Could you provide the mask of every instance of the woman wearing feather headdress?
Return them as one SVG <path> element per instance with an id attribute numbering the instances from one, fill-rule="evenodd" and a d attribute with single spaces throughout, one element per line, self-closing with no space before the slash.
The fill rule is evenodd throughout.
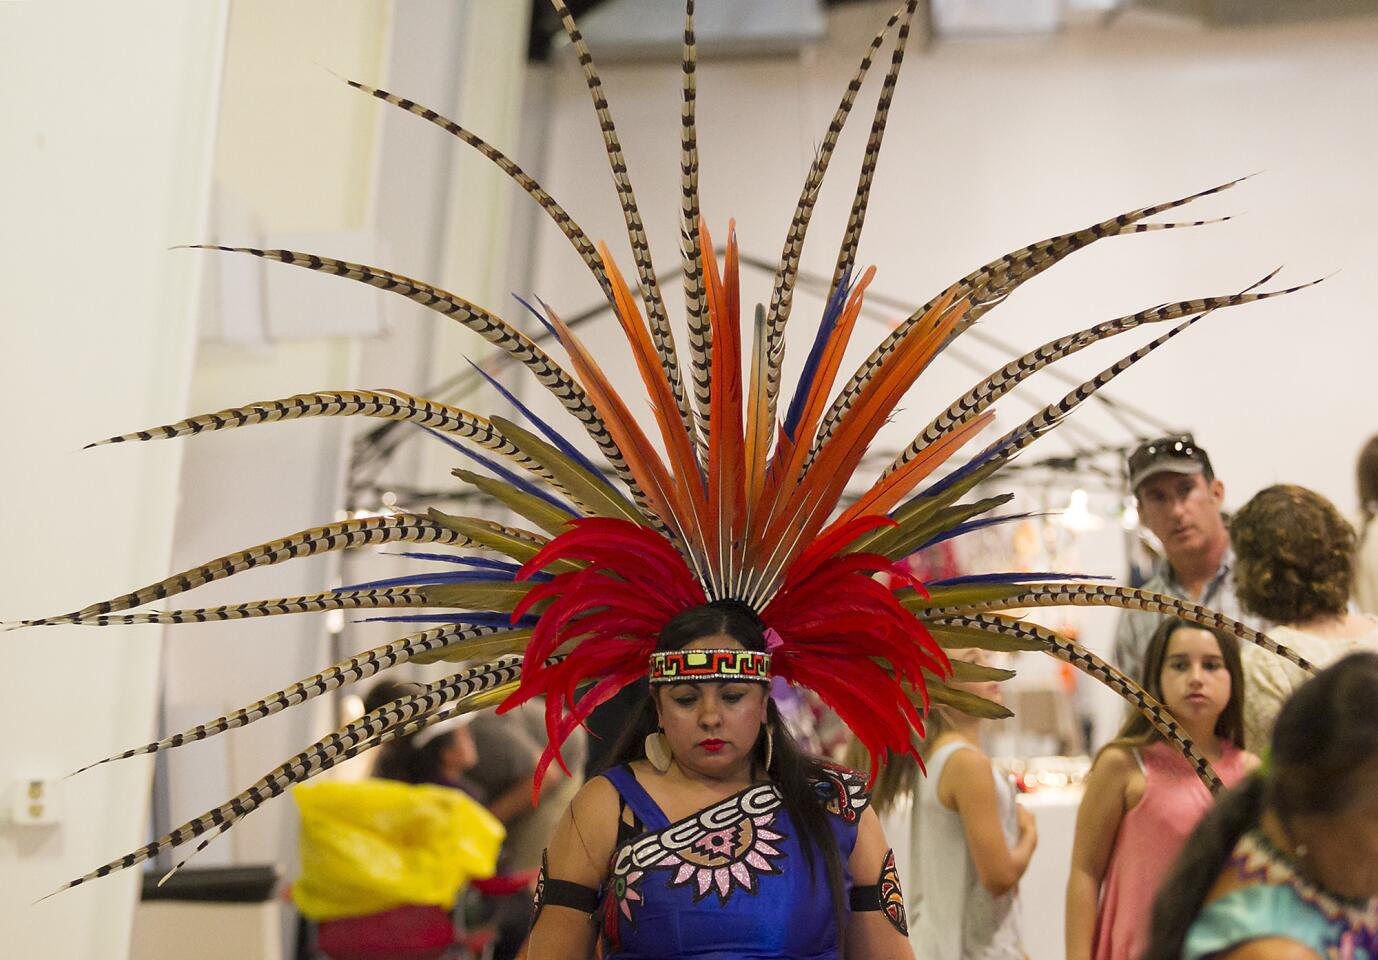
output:
<path id="1" fill-rule="evenodd" d="M 898 563 L 917 550 L 1018 516 L 988 516 L 1012 495 L 964 499 L 1113 379 L 1212 312 L 1302 289 L 1257 290 L 1273 273 L 1233 294 L 1165 303 L 1049 341 L 983 378 L 921 429 L 879 476 L 854 484 L 865 453 L 923 371 L 954 340 L 1029 279 L 1099 239 L 1203 224 L 1149 219 L 1234 185 L 1135 210 L 1009 252 L 957 280 L 901 321 L 837 390 L 841 365 L 875 271 L 857 271 L 857 251 L 887 120 L 918 0 L 906 0 L 872 39 L 818 146 L 785 239 L 768 302 L 742 323 L 737 240 L 730 228 L 721 261 L 699 210 L 693 3 L 687 4 L 680 134 L 687 371 L 680 358 L 619 139 L 590 51 L 562 0 L 554 0 L 595 104 L 636 270 L 634 286 L 549 193 L 502 152 L 433 110 L 383 90 L 350 84 L 447 131 L 477 149 L 535 200 L 571 243 L 606 296 L 627 339 L 655 421 L 656 443 L 579 337 L 548 307 L 532 309 L 548 333 L 532 339 L 495 313 L 442 288 L 373 266 L 288 250 L 216 247 L 367 284 L 426 306 L 478 333 L 535 377 L 577 421 L 607 465 L 596 464 L 566 436 L 518 403 L 525 425 L 397 391 L 329 390 L 249 404 L 110 439 L 142 442 L 313 416 L 368 416 L 422 426 L 488 471 L 455 470 L 494 506 L 521 518 L 509 524 L 433 511 L 341 521 L 240 550 L 125 594 L 25 625 L 208 622 L 337 610 L 376 609 L 425 629 L 351 657 L 217 719 L 110 759 L 147 754 L 215 736 L 407 662 L 451 661 L 462 666 L 320 739 L 227 802 L 66 886 L 88 882 L 196 840 L 196 851 L 273 797 L 353 756 L 459 714 L 544 696 L 550 743 L 543 770 L 590 711 L 642 676 L 658 681 L 653 701 L 665 733 L 620 779 L 597 781 L 569 817 L 570 831 L 614 830 L 575 852 L 619 853 L 608 873 L 583 874 L 557 843 L 543 896 L 553 919 L 560 881 L 591 886 L 605 876 L 619 936 L 638 896 L 655 884 L 707 911 L 749 890 L 826 877 L 832 936 L 795 955 L 827 957 L 863 928 L 898 943 L 874 911 L 843 925 L 838 913 L 899 901 L 885 880 L 884 843 L 866 810 L 865 784 L 797 757 L 786 740 L 767 758 L 772 737 L 782 737 L 763 689 L 767 677 L 813 690 L 855 733 L 879 770 L 888 755 L 912 753 L 930 701 L 987 716 L 990 703 L 948 683 L 972 678 L 974 667 L 942 649 L 1038 650 L 1087 672 L 1128 699 L 1214 790 L 1220 781 L 1161 702 L 1073 640 L 1004 612 L 1060 604 L 1148 610 L 1219 628 L 1310 669 L 1310 664 L 1251 629 L 1185 600 L 1054 574 L 990 574 L 919 583 Z M 895 36 L 825 307 L 788 404 L 781 371 L 804 241 L 834 149 L 879 49 Z M 424 544 L 428 572 L 315 594 L 196 609 L 141 611 L 136 609 L 246 570 L 327 552 L 393 543 Z M 948 463 L 992 421 L 991 406 L 1035 372 L 1106 338 L 1164 321 L 1176 324 L 952 468 Z M 754 844 L 754 858 L 701 870 L 724 841 Z M 643 822 L 645 834 L 620 847 L 616 793 Z M 678 616 L 727 616 L 679 634 Z M 724 724 L 729 707 L 742 725 L 689 737 L 701 725 Z M 655 827 L 646 822 L 699 813 L 706 819 Z M 569 370 L 541 346 L 558 340 Z M 800 837 L 770 839 L 786 819 Z M 681 846 L 690 834 L 708 847 Z"/>
<path id="2" fill-rule="evenodd" d="M 598 918 L 606 957 L 730 956 L 836 957 L 844 941 L 849 957 L 912 958 L 894 862 L 860 777 L 800 752 L 768 692 L 772 658 L 783 655 L 784 642 L 746 606 L 730 600 L 691 607 L 670 620 L 660 632 L 650 657 L 652 693 L 614 751 L 612 769 L 583 787 L 554 837 L 538 884 L 536 917 L 528 955 L 534 960 L 588 955 L 596 931 L 589 914 Z"/>

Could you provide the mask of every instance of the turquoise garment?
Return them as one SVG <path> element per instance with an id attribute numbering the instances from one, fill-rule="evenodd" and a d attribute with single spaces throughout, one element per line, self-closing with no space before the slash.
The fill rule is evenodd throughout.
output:
<path id="1" fill-rule="evenodd" d="M 1205 960 L 1252 940 L 1267 938 L 1282 938 L 1300 943 L 1324 958 L 1345 956 L 1339 949 L 1347 926 L 1339 920 L 1329 920 L 1313 905 L 1306 902 L 1291 885 L 1255 885 L 1232 892 L 1206 906 L 1191 927 L 1186 938 L 1182 955 L 1183 960 Z M 1377 956 L 1356 944 L 1352 953 L 1353 960 L 1378 960 Z"/>
<path id="2" fill-rule="evenodd" d="M 1299 874 L 1294 863 L 1257 828 L 1245 834 L 1237 844 L 1228 866 L 1247 884 L 1204 906 L 1186 934 L 1181 960 L 1209 960 L 1251 941 L 1271 938 L 1284 939 L 1301 944 L 1325 960 L 1378 960 L 1378 901 L 1345 901 L 1325 892 Z"/>

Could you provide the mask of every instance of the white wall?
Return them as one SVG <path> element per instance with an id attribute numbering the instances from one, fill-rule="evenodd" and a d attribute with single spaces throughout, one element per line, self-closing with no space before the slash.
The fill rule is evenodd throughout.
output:
<path id="1" fill-rule="evenodd" d="M 505 288 L 506 215 L 514 190 L 455 162 L 468 150 L 437 128 L 346 87 L 332 71 L 435 105 L 510 149 L 525 51 L 525 13 L 494 4 L 449 2 L 273 4 L 242 0 L 192 14 L 178 5 L 139 4 L 77 36 L 28 4 L 4 5 L 6 106 L 14 117 L 3 150 L 10 193 L 3 236 L 6 259 L 30 274 L 11 286 L 2 351 L 6 386 L 43 404 L 37 413 L 13 403 L 4 415 L 17 458 L 6 466 L 0 508 L 18 549 L 6 552 L 0 619 L 62 612 L 239 548 L 338 518 L 352 425 L 324 420 L 77 454 L 81 442 L 214 409 L 319 388 L 392 386 L 417 392 L 461 363 L 455 345 L 479 358 L 485 352 L 445 317 L 363 286 L 276 265 L 166 247 L 195 241 L 293 246 L 372 262 L 462 289 L 479 301 Z M 8 635 L 2 709 L 10 729 L 43 724 L 44 734 L 8 742 L 0 757 L 0 788 L 19 776 L 55 776 L 151 737 L 158 694 L 160 629 L 57 632 Z M 29 957 L 123 956 L 138 870 L 29 908 L 55 885 L 135 846 L 146 837 L 149 764 L 136 761 L 101 768 L 67 784 L 68 822 L 54 831 L 0 828 L 0 871 L 7 942 Z M 169 630 L 161 688 L 171 726 L 203 721 L 328 665 L 334 651 L 322 617 L 285 618 Z M 226 737 L 168 754 L 173 820 L 178 823 L 247 784 L 335 724 L 335 704 L 328 698 Z M 323 590 L 341 579 L 338 555 L 247 574 L 168 604 L 196 606 Z M 290 870 L 295 844 L 291 804 L 284 800 L 260 812 L 206 852 L 201 863 L 275 861 Z M 400 467 L 407 481 L 445 483 L 449 464 L 439 457 L 430 481 L 415 477 L 419 456 L 411 452 Z M 366 345 L 346 334 L 372 324 L 378 331 Z M 341 646 L 374 642 L 367 631 L 341 639 Z M 190 281 L 204 268 L 209 276 L 201 296 Z"/>
<path id="2" fill-rule="evenodd" d="M 79 449 L 87 442 L 129 429 L 185 402 L 194 345 L 197 262 L 166 249 L 204 228 L 225 3 L 134 2 L 105 7 L 15 3 L 0 6 L 0 111 L 6 118 L 0 157 L 5 212 L 0 221 L 0 255 L 7 266 L 0 330 L 0 377 L 10 398 L 1 416 L 8 449 L 0 479 L 0 517 L 9 547 L 0 554 L 0 618 L 7 620 L 61 613 L 165 575 L 169 560 L 180 454 L 178 447 Z M 104 629 L 52 628 L 4 635 L 0 685 L 0 724 L 7 733 L 0 754 L 0 787 L 7 795 L 20 777 L 58 778 L 81 765 L 148 738 L 153 727 L 159 644 L 158 627 Z M 62 823 L 54 827 L 0 825 L 0 923 L 7 955 L 40 958 L 124 957 L 139 876 L 137 870 L 31 905 L 58 885 L 130 850 L 145 839 L 149 765 L 134 761 L 57 784 Z"/>
<path id="3" fill-rule="evenodd" d="M 1268 483 L 1284 479 L 1315 487 L 1347 510 L 1355 506 L 1351 468 L 1358 446 L 1378 425 L 1366 385 L 1378 343 L 1378 326 L 1369 321 L 1378 283 L 1368 265 L 1378 253 L 1378 193 L 1371 184 L 1378 129 L 1364 119 L 1364 105 L 1378 100 L 1378 20 L 1363 18 L 1275 30 L 1209 31 L 1175 20 L 1145 21 L 1130 14 L 1107 30 L 1084 28 L 1043 38 L 954 42 L 911 51 L 889 126 L 859 259 L 879 269 L 873 290 L 918 304 L 973 267 L 1017 246 L 1250 173 L 1262 173 L 1224 196 L 1190 207 L 1189 218 L 1237 214 L 1224 226 L 1106 240 L 1030 283 L 984 322 L 984 329 L 1024 349 L 1060 334 L 1160 302 L 1242 289 L 1281 263 L 1280 285 L 1338 273 L 1318 288 L 1283 301 L 1218 313 L 1114 384 L 1112 393 L 1187 428 L 1209 447 L 1234 506 Z M 774 260 L 813 152 L 857 59 L 891 4 L 854 5 L 832 16 L 830 41 L 796 60 L 704 62 L 698 72 L 703 209 L 720 241 L 729 215 L 736 217 L 743 251 Z M 678 63 L 604 65 L 603 74 L 660 270 L 678 262 Z M 595 239 L 608 239 L 628 270 L 630 259 L 586 89 L 571 57 L 560 59 L 550 109 L 552 167 L 545 184 Z M 843 137 L 805 251 L 805 268 L 830 275 L 884 58 L 873 74 Z M 567 312 L 597 301 L 597 290 L 562 236 L 549 226 L 542 234 L 534 290 Z M 966 369 L 940 359 L 910 395 L 908 411 L 878 443 L 896 445 L 978 378 Z M 1151 336 L 1128 335 L 1066 363 L 1086 378 Z M 786 369 L 801 361 L 819 312 L 816 298 L 796 304 Z M 1098 410 L 1083 408 L 1073 419 L 1108 438 L 1125 439 Z M 1047 402 L 1066 390 L 1043 375 L 1022 390 Z M 752 273 L 744 279 L 744 301 L 765 300 L 770 279 Z M 856 334 L 858 361 L 886 331 L 874 324 Z M 959 345 L 994 368 L 1010 358 L 968 341 Z M 1013 397 L 999 408 L 1006 429 L 1029 414 Z M 1034 457 L 1065 450 L 1056 434 L 1029 450 Z"/>
<path id="4" fill-rule="evenodd" d="M 239 0 L 231 23 L 216 177 L 222 195 L 234 198 L 237 215 L 216 224 L 214 242 L 281 245 L 368 262 L 485 299 L 472 287 L 503 270 L 507 199 L 488 177 L 476 177 L 465 147 L 442 130 L 346 86 L 332 73 L 391 90 L 454 116 L 500 142 L 521 86 L 499 98 L 479 77 L 519 75 L 525 39 L 522 19 L 490 4 L 416 3 L 279 4 Z M 367 286 L 272 263 L 257 265 L 264 285 L 263 311 L 271 331 L 261 342 L 208 344 L 195 371 L 190 405 L 167 418 L 319 389 L 391 387 L 417 393 L 461 364 L 460 351 L 480 357 L 473 338 L 446 317 Z M 345 488 L 352 439 L 380 422 L 322 418 L 189 439 L 175 565 L 189 567 L 228 552 L 336 519 L 348 505 Z M 183 726 L 233 710 L 358 651 L 409 632 L 397 625 L 354 626 L 351 613 L 336 644 L 322 616 L 287 616 L 247 623 L 189 625 L 177 631 L 168 649 L 166 701 Z M 206 743 L 170 753 L 173 823 L 180 823 L 250 783 L 337 725 L 335 697 L 326 697 Z M 325 591 L 340 583 L 403 572 L 396 562 L 332 554 L 249 572 L 177 600 L 177 606 L 198 606 Z M 289 800 L 259 810 L 205 855 L 205 862 L 277 863 L 290 880 L 295 864 L 296 814 Z M 395 471 L 408 483 L 436 487 L 449 483 L 447 458 L 419 456 L 432 443 L 412 427 L 417 434 Z M 238 303 L 209 304 L 225 326 L 242 322 L 243 294 Z M 385 326 L 369 338 L 344 336 L 378 315 Z M 286 314 L 299 335 L 285 340 L 270 333 Z"/>
<path id="5" fill-rule="evenodd" d="M 911 45 L 886 136 L 859 257 L 879 270 L 871 290 L 917 306 L 978 265 L 1027 243 L 1249 174 L 1259 174 L 1225 194 L 1188 207 L 1179 220 L 1235 215 L 1223 225 L 1105 240 L 1032 281 L 985 319 L 980 328 L 1022 352 L 1054 337 L 1163 302 L 1241 290 L 1281 264 L 1277 287 L 1328 276 L 1321 286 L 1286 299 L 1216 313 L 1115 381 L 1106 392 L 1196 436 L 1210 451 L 1232 509 L 1274 481 L 1306 484 L 1354 512 L 1353 463 L 1359 447 L 1378 427 L 1371 383 L 1378 342 L 1373 303 L 1378 302 L 1378 191 L 1373 186 L 1378 130 L 1364 111 L 1378 99 L 1378 19 L 1361 18 L 1274 29 L 1212 32 L 1187 21 L 1128 13 L 1107 29 L 1081 27 L 1053 36 Z M 703 210 L 719 244 L 735 216 L 743 252 L 775 261 L 811 158 L 856 62 L 893 3 L 849 5 L 830 14 L 830 39 L 796 58 L 701 61 L 697 77 Z M 602 64 L 603 77 L 660 271 L 677 266 L 679 65 L 669 62 Z M 630 255 L 583 77 L 567 50 L 551 69 L 547 186 L 595 240 L 606 239 L 630 275 Z M 804 252 L 804 269 L 830 276 L 887 54 L 872 71 L 834 159 Z M 955 360 L 958 351 L 994 370 L 1012 357 L 967 337 L 926 372 L 876 446 L 893 451 L 981 376 Z M 543 224 L 532 289 L 567 315 L 599 301 L 598 290 L 561 234 Z M 1083 538 L 1071 569 L 1123 577 L 1127 568 L 1113 482 L 1087 484 L 1107 526 Z M 1093 442 L 1132 445 L 1133 435 L 1094 404 L 1084 404 L 1061 428 L 1026 451 L 1025 463 Z M 607 314 L 583 333 L 629 396 L 643 395 L 615 324 Z M 1043 372 L 998 405 L 996 430 L 1007 430 L 1069 389 Z M 1058 365 L 1083 381 L 1156 335 L 1163 328 L 1121 336 Z M 799 296 L 789 331 L 785 382 L 789 385 L 808 349 L 822 305 L 817 296 Z M 1109 610 L 1077 610 L 1053 616 L 1093 648 L 1107 650 L 1116 618 Z M 848 375 L 889 329 L 879 320 L 862 320 L 843 366 Z M 1010 509 L 1043 510 L 1064 504 L 1069 488 L 1056 481 L 1049 495 L 1027 487 Z M 1092 712 L 1112 727 L 1122 708 L 1112 693 L 1089 691 Z M 742 296 L 747 305 L 768 299 L 770 276 L 747 271 Z M 1033 682 L 1049 683 L 1054 664 L 1024 657 L 1020 667 Z M 545 401 L 540 408 L 577 433 L 572 421 Z M 664 290 L 677 319 L 680 290 L 673 283 Z"/>
<path id="6" fill-rule="evenodd" d="M 327 73 L 375 77 L 385 60 L 390 6 L 359 2 L 336 5 L 329 17 L 318 8 L 237 0 L 229 24 L 222 111 L 214 171 L 220 205 L 210 229 L 190 239 L 234 245 L 303 246 L 326 255 L 358 256 L 340 249 L 341 240 L 367 245 L 378 125 L 372 102 Z M 301 392 L 350 386 L 357 376 L 357 343 L 339 333 L 374 318 L 379 298 L 334 279 L 227 254 L 191 251 L 214 273 L 223 298 L 202 303 L 202 321 L 216 329 L 265 328 L 264 336 L 205 342 L 193 373 L 190 397 L 158 413 L 156 422 Z M 342 419 L 265 426 L 175 441 L 186 449 L 172 569 L 186 569 L 236 550 L 339 519 L 348 427 Z M 169 734 L 228 712 L 324 667 L 332 660 L 328 634 L 320 617 L 286 616 L 251 622 L 186 625 L 168 631 L 164 689 Z M 169 752 L 165 761 L 170 789 L 170 829 L 236 793 L 335 725 L 328 701 L 319 701 L 220 738 Z M 329 555 L 247 573 L 171 600 L 170 608 L 195 607 L 321 592 L 338 582 L 339 557 Z M 295 852 L 294 812 L 289 802 L 269 805 L 213 845 L 196 863 L 291 863 Z M 243 295 L 246 275 L 263 283 L 261 300 Z M 289 340 L 273 334 L 286 323 L 299 332 Z M 256 306 L 262 315 L 245 321 Z"/>

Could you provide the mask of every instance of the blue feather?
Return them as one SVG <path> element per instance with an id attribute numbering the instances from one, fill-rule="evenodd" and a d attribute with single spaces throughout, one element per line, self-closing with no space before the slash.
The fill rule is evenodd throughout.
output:
<path id="1" fill-rule="evenodd" d="M 455 556 L 449 555 L 418 552 L 391 552 L 386 555 L 397 556 L 412 559 L 459 564 L 494 570 L 502 570 L 514 573 L 520 569 L 520 564 L 480 557 Z"/>
<path id="2" fill-rule="evenodd" d="M 514 622 L 507 613 L 468 613 L 458 612 L 442 614 L 422 614 L 363 618 L 352 621 L 356 623 L 383 622 L 439 623 L 467 624 L 474 626 L 484 626 L 522 628 L 535 626 L 538 618 L 534 616 L 525 616 Z"/>
<path id="3" fill-rule="evenodd" d="M 986 527 L 1030 518 L 1052 515 L 1047 513 L 1032 513 L 1032 512 L 971 520 L 953 527 L 937 535 L 916 549 L 916 553 L 940 543 Z"/>
<path id="4" fill-rule="evenodd" d="M 558 335 L 552 324 L 549 321 L 541 312 L 527 301 L 517 294 L 513 293 L 514 298 L 528 311 L 537 319 L 550 335 L 558 340 Z"/>
<path id="5" fill-rule="evenodd" d="M 990 444 L 987 448 L 963 465 L 932 484 L 891 513 L 892 517 L 910 504 L 918 500 L 937 496 L 974 472 L 1001 454 L 1018 439 L 1016 435 L 1012 434 Z"/>
<path id="6" fill-rule="evenodd" d="M 849 266 L 844 272 L 825 308 L 812 348 L 806 360 L 788 410 L 784 426 L 785 432 L 796 442 L 799 438 L 795 437 L 808 395 L 816 376 L 823 352 L 840 316 L 850 290 L 851 267 Z"/>
<path id="7" fill-rule="evenodd" d="M 1017 585 L 1033 581 L 1098 580 L 1112 580 L 1111 576 L 1060 573 L 1052 572 L 1010 572 L 1006 573 L 977 574 L 956 577 L 926 582 L 928 588 L 986 584 L 992 585 L 1005 584 Z"/>
<path id="8" fill-rule="evenodd" d="M 466 358 L 470 365 L 510 403 L 556 447 L 580 465 L 595 479 L 609 486 L 604 476 L 593 463 L 547 423 L 535 414 L 514 395 L 494 378 L 476 364 Z"/>
<path id="9" fill-rule="evenodd" d="M 394 587 L 440 585 L 462 583 L 502 583 L 515 581 L 514 572 L 480 571 L 433 572 L 396 577 L 334 588 L 331 592 L 341 592 L 353 590 L 382 589 Z M 532 580 L 549 580 L 552 575 L 538 573 L 531 576 Z"/>
<path id="10" fill-rule="evenodd" d="M 428 427 L 421 427 L 428 433 L 444 442 L 465 456 L 481 464 L 499 477 L 505 480 L 524 492 L 539 498 L 553 506 L 578 518 L 583 516 L 572 507 L 492 460 L 468 449 L 450 438 Z"/>

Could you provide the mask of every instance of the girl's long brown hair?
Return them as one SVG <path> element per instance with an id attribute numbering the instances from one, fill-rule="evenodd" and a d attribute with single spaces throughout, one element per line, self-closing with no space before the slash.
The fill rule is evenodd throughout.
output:
<path id="1" fill-rule="evenodd" d="M 1238 640 L 1228 633 L 1203 627 L 1177 618 L 1167 618 L 1157 629 L 1151 639 L 1145 655 L 1143 673 L 1139 680 L 1141 686 L 1160 703 L 1164 702 L 1161 677 L 1172 635 L 1180 629 L 1204 630 L 1215 638 L 1231 680 L 1230 699 L 1216 722 L 1215 735 L 1243 750 L 1244 742 L 1244 710 L 1245 684 Z M 1116 737 L 1106 747 L 1141 747 L 1162 741 L 1163 737 L 1143 714 L 1132 709 Z"/>

